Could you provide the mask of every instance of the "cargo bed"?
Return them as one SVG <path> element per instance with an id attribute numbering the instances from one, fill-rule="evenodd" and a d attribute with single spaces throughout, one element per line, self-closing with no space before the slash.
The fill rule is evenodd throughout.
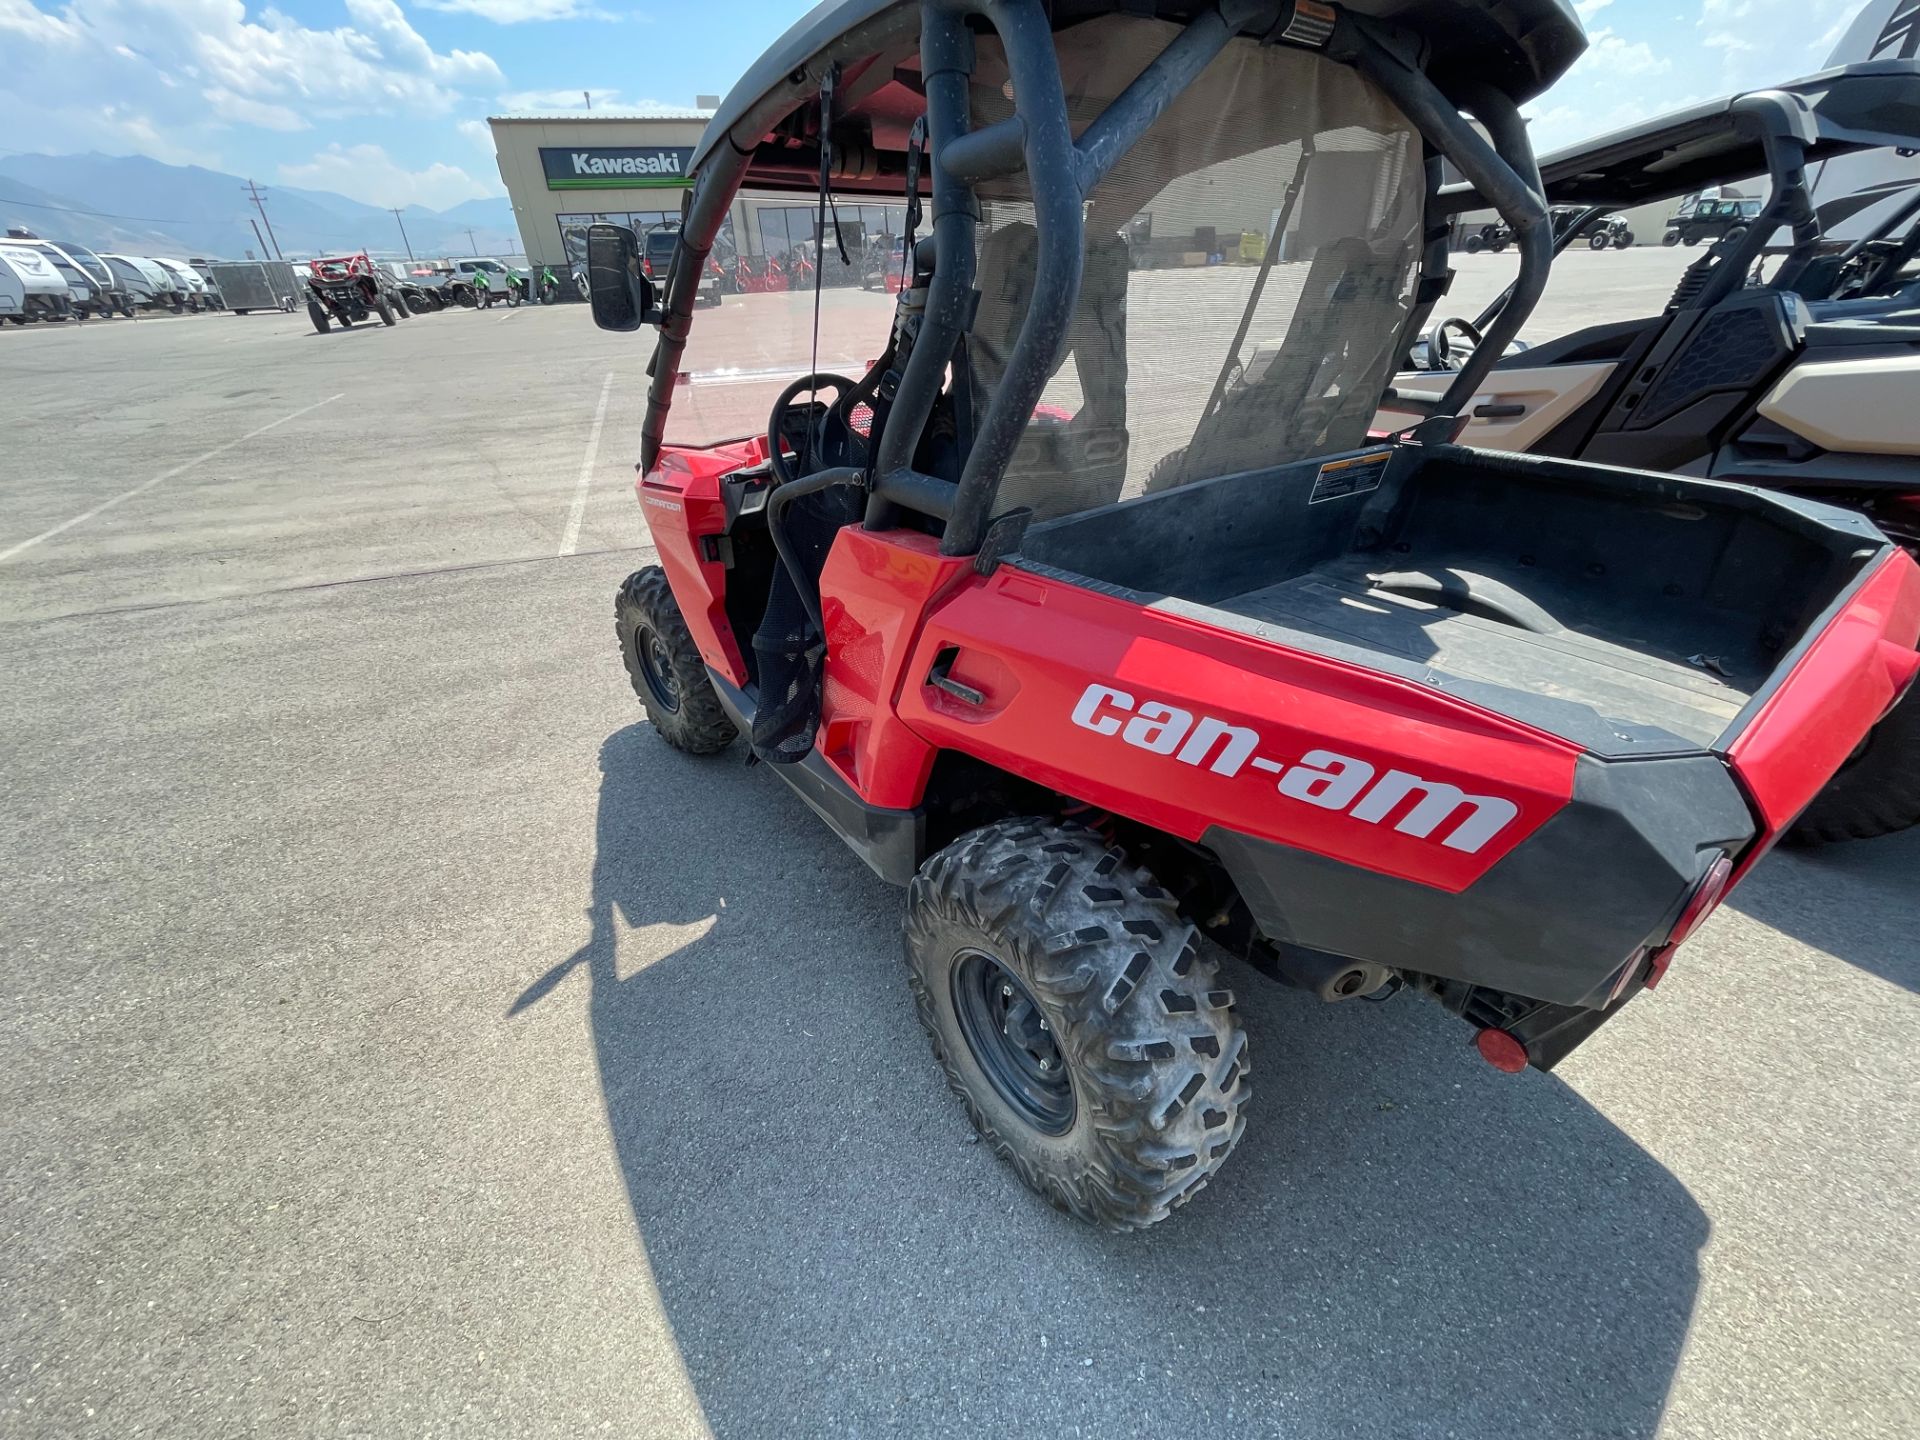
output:
<path id="1" fill-rule="evenodd" d="M 1032 527 L 1015 562 L 1208 624 L 1415 680 L 1570 740 L 1597 754 L 1619 758 L 1724 748 L 1811 635 L 1887 548 L 1883 536 L 1851 512 L 1711 482 L 1441 447 L 1400 449 L 1223 477 Z"/>

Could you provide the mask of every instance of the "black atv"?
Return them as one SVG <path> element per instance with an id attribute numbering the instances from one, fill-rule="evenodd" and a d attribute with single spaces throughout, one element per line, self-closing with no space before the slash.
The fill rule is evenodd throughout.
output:
<path id="1" fill-rule="evenodd" d="M 1691 248 L 1705 240 L 1736 239 L 1745 234 L 1761 207 L 1760 199 L 1725 199 L 1701 200 L 1668 220 L 1661 241 L 1663 246 L 1685 245 Z"/>

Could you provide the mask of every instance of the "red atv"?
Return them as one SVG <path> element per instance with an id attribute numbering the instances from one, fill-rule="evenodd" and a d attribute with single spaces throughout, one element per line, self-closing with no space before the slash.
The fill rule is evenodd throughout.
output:
<path id="1" fill-rule="evenodd" d="M 331 322 L 338 322 L 345 329 L 376 314 L 387 327 L 396 324 L 397 314 L 390 277 L 370 260 L 364 251 L 352 255 L 312 259 L 309 263 L 307 311 L 317 332 L 327 334 Z"/>
<path id="2" fill-rule="evenodd" d="M 1440 407 L 1456 415 L 1537 297 L 1544 252 L 1524 238 L 1548 224 L 1518 108 L 1572 63 L 1584 41 L 1561 0 L 1420 0 L 1391 7 L 1393 24 L 1310 0 L 1208 8 L 1130 1 L 847 4 L 801 21 L 725 101 L 700 145 L 677 251 L 658 297 L 631 231 L 594 226 L 588 255 L 595 321 L 612 330 L 659 324 L 637 492 L 661 559 L 621 587 L 615 627 L 633 686 L 659 734 L 687 753 L 718 753 L 739 735 L 880 875 L 905 887 L 908 982 L 945 1074 L 989 1145 L 1057 1207 L 1116 1229 L 1149 1225 L 1198 1193 L 1242 1134 L 1250 1047 L 1218 970 L 1218 949 L 1332 1003 L 1421 991 L 1467 1020 L 1494 1066 L 1550 1068 L 1668 971 L 1679 948 L 1914 678 L 1920 569 L 1860 515 L 1697 479 L 1455 447 L 1448 418 L 1402 441 L 1368 444 L 1367 423 L 1446 273 L 1445 230 L 1430 223 L 1444 153 L 1522 237 L 1522 286 Z M 882 356 L 860 376 L 803 372 L 773 397 L 765 435 L 664 446 L 670 406 L 695 423 L 736 386 L 679 386 L 701 265 L 741 186 L 788 190 L 816 176 L 870 202 L 907 195 L 910 269 Z M 1150 210 L 1157 237 L 1273 230 L 1260 265 L 1132 270 L 1123 236 Z M 1248 334 L 1283 331 L 1257 368 L 1223 369 Z M 745 306 L 815 303 L 800 291 Z"/>

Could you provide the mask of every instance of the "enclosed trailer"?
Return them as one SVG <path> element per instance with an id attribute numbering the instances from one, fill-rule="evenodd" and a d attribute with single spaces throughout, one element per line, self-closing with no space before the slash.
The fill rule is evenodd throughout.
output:
<path id="1" fill-rule="evenodd" d="M 295 295 L 304 287 L 295 277 L 292 265 L 283 261 L 212 261 L 207 264 L 208 280 L 216 286 L 228 309 L 234 314 L 245 315 L 253 311 L 273 310 L 287 312 L 293 309 Z"/>

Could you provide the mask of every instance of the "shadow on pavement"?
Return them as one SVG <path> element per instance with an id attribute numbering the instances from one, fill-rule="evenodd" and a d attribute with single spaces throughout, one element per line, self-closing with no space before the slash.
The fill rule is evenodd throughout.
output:
<path id="1" fill-rule="evenodd" d="M 1915 918 L 1920 915 L 1920 827 L 1896 835 L 1802 850 L 1775 850 L 1729 898 L 1728 905 L 1772 928 L 1911 992 L 1920 993 L 1920 951 L 1915 942 Z"/>
<path id="2" fill-rule="evenodd" d="M 1252 1042 L 1257 1089 L 1247 1139 L 1202 1200 L 1145 1235 L 1099 1234 L 1052 1212 L 979 1146 L 934 1066 L 900 973 L 899 894 L 869 875 L 774 777 L 741 769 L 741 751 L 705 763 L 676 755 L 638 724 L 605 742 L 588 944 L 529 986 L 516 1012 L 583 968 L 609 1125 L 636 1221 L 689 1374 L 718 1437 L 907 1434 L 1160 1436 L 1231 1423 L 1232 1433 L 1301 1436 L 1650 1436 L 1656 1429 L 1694 1305 L 1707 1219 L 1668 1171 L 1554 1077 L 1497 1075 L 1477 1060 L 1458 1021 L 1418 1002 L 1330 1008 L 1281 992 L 1245 970 L 1233 977 Z"/>

